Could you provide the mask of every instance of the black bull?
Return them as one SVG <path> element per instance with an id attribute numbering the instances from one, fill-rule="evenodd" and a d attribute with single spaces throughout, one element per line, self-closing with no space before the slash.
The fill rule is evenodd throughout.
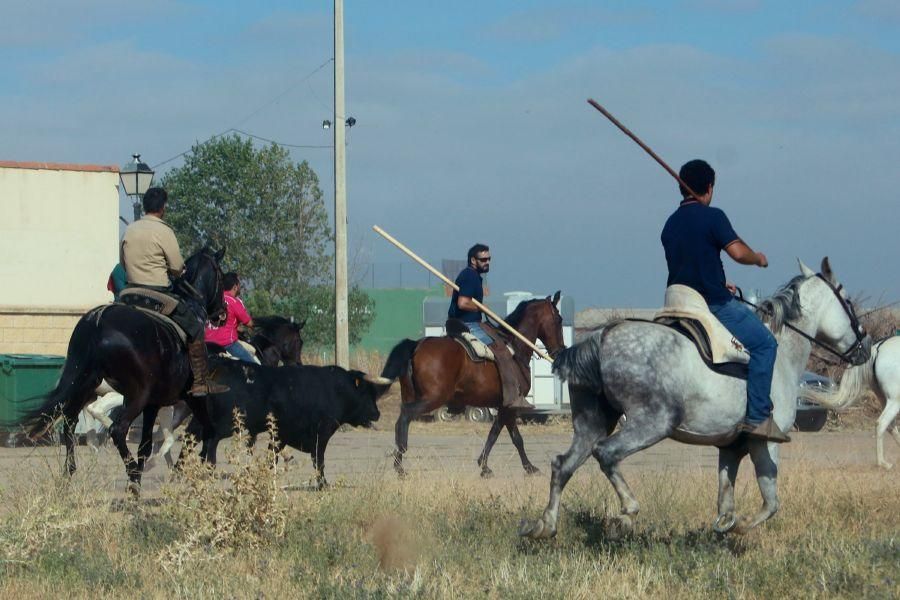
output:
<path id="1" fill-rule="evenodd" d="M 301 366 L 267 367 L 214 357 L 210 362 L 210 371 L 216 373 L 216 380 L 230 387 L 230 392 L 208 397 L 207 407 L 211 428 L 201 450 L 201 457 L 215 465 L 218 442 L 234 434 L 233 418 L 235 409 L 241 413 L 252 444 L 257 435 L 267 430 L 267 417 L 270 413 L 276 421 L 278 451 L 286 445 L 311 455 L 318 485 L 325 485 L 324 456 L 328 441 L 342 424 L 366 428 L 380 418 L 377 401 L 391 385 L 390 380 L 372 379 L 365 373 L 333 366 Z M 202 427 L 195 418 L 186 431 L 199 439 L 202 435 Z"/>

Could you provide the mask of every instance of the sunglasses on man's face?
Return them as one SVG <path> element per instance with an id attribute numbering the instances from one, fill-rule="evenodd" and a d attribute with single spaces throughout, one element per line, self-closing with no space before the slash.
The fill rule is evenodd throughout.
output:
<path id="1" fill-rule="evenodd" d="M 486 257 L 482 258 L 480 257 L 476 257 L 476 260 L 480 262 L 490 262 L 492 259 L 492 257 Z"/>

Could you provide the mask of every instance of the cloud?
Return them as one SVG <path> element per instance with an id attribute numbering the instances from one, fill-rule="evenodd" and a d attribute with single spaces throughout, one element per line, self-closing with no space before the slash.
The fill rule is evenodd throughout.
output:
<path id="1" fill-rule="evenodd" d="M 758 11 L 762 6 L 761 0 L 685 0 L 684 5 L 689 8 L 704 11 L 710 11 L 724 13 L 749 13 Z"/>
<path id="2" fill-rule="evenodd" d="M 879 265 L 898 252 L 893 214 L 900 177 L 893 164 L 900 153 L 900 126 L 895 99 L 900 95 L 899 57 L 859 40 L 803 35 L 773 37 L 751 55 L 733 58 L 685 44 L 656 44 L 619 49 L 596 45 L 510 79 L 493 77 L 496 66 L 489 55 L 436 48 L 400 51 L 362 42 L 347 57 L 347 111 L 357 119 L 347 150 L 351 246 L 381 262 L 405 259 L 369 232 L 376 222 L 431 261 L 459 257 L 475 239 L 490 242 L 497 262 L 490 278 L 494 290 L 525 289 L 547 293 L 561 288 L 582 306 L 594 304 L 652 306 L 659 303 L 666 275 L 658 233 L 676 201 L 674 184 L 663 170 L 584 101 L 594 96 L 674 167 L 694 157 L 707 157 L 718 170 L 716 203 L 727 211 L 741 236 L 771 258 L 770 270 L 728 267 L 745 288 L 769 291 L 795 274 L 795 255 L 812 264 L 828 253 L 849 290 L 900 297 L 900 282 L 884 279 Z M 329 58 L 328 46 L 277 35 L 277 22 L 263 18 L 229 41 L 228 60 L 146 49 L 127 39 L 85 44 L 58 55 L 29 54 L 32 65 L 17 72 L 16 86 L 0 88 L 0 158 L 121 164 L 135 151 L 154 165 L 227 128 L 259 106 L 267 106 L 241 128 L 290 144 L 330 144 L 320 122 L 330 116 L 331 83 L 327 67 L 306 84 L 278 97 L 297 79 Z M 292 150 L 293 159 L 311 161 L 330 199 L 332 177 L 331 150 Z M 144 64 L 146 71 L 122 71 L 119 64 Z M 310 51 L 299 55 L 294 44 L 309 44 Z"/>
<path id="3" fill-rule="evenodd" d="M 882 22 L 887 21 L 895 24 L 900 23 L 900 4 L 894 0 L 857 0 L 852 8 L 859 14 L 872 19 Z"/>
<path id="4" fill-rule="evenodd" d="M 486 38 L 501 41 L 523 43 L 544 43 L 556 40 L 572 30 L 582 28 L 597 28 L 614 25 L 633 24 L 653 18 L 652 12 L 644 9 L 619 9 L 572 5 L 562 5 L 556 4 L 551 8 L 535 8 L 514 12 L 486 26 L 481 33 Z"/>
<path id="5" fill-rule="evenodd" d="M 40 47 L 45 49 L 65 46 L 89 40 L 92 32 L 98 29 L 128 23 L 140 23 L 142 27 L 153 22 L 181 17 L 197 11 L 174 0 L 155 0 L 150 11 L 146 5 L 108 0 L 80 0 L 76 2 L 60 2 L 56 0 L 30 0 L 26 2 L 11 0 L 0 0 L 0 13 L 3 17 L 0 21 L 0 48 L 17 48 Z"/>

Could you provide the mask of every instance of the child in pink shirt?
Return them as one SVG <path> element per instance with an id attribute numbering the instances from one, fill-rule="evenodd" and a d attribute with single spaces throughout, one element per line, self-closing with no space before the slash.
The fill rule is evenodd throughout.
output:
<path id="1" fill-rule="evenodd" d="M 223 281 L 226 316 L 225 324 L 219 327 L 215 327 L 208 323 L 205 332 L 205 341 L 224 347 L 233 356 L 241 361 L 255 363 L 254 359 L 246 349 L 239 343 L 237 329 L 239 323 L 252 328 L 252 320 L 239 296 L 241 286 L 237 274 L 232 271 L 224 275 Z"/>

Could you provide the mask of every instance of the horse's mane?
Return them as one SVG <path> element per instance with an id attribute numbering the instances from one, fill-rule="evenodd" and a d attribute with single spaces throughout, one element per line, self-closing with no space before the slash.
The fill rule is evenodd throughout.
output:
<path id="1" fill-rule="evenodd" d="M 274 316 L 269 316 L 253 317 L 254 327 L 270 331 L 274 330 L 281 326 L 288 325 L 296 326 L 297 324 L 282 316 L 272 315 Z"/>
<path id="2" fill-rule="evenodd" d="M 185 276 L 188 280 L 192 280 L 196 274 L 197 263 L 196 258 L 203 254 L 212 255 L 214 254 L 208 244 L 202 247 L 188 257 L 185 261 L 185 268 L 186 266 Z"/>
<path id="3" fill-rule="evenodd" d="M 518 327 L 524 317 L 526 309 L 533 303 L 541 301 L 538 297 L 537 299 L 527 300 L 520 302 L 516 309 L 506 317 L 505 321 L 514 328 Z"/>
<path id="4" fill-rule="evenodd" d="M 799 274 L 783 286 L 770 297 L 761 302 L 757 310 L 757 314 L 763 321 L 769 325 L 773 333 L 778 333 L 785 322 L 794 320 L 800 317 L 802 313 L 799 294 L 799 287 L 808 277 Z"/>

